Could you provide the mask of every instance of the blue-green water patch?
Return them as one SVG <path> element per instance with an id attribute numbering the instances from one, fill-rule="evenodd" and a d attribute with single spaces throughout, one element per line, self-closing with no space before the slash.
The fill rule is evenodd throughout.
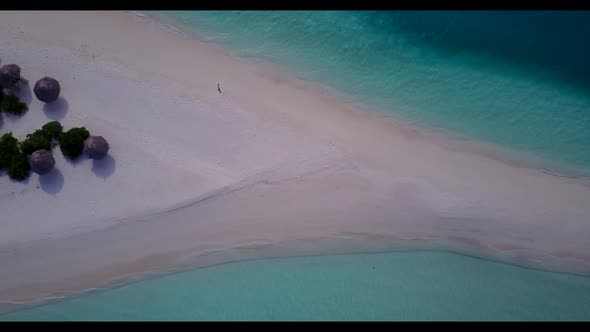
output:
<path id="1" fill-rule="evenodd" d="M 159 12 L 155 15 L 174 22 L 183 29 L 196 33 L 200 39 L 225 44 L 237 55 L 265 59 L 290 68 L 300 77 L 324 83 L 334 88 L 351 100 L 368 105 L 402 120 L 440 130 L 464 137 L 493 143 L 555 163 L 577 167 L 581 173 L 590 173 L 590 108 L 590 66 L 588 62 L 590 47 L 585 41 L 590 35 L 590 12 L 414 12 L 410 11 L 390 12 L 299 11 L 295 12 L 265 11 L 185 12 Z"/>
<path id="2" fill-rule="evenodd" d="M 14 312 L 0 316 L 1 320 L 334 320 L 590 320 L 590 278 L 534 270 L 451 253 L 434 251 L 409 251 L 371 254 L 354 254 L 255 260 L 224 264 L 152 279 L 112 289 L 91 293 L 59 302 Z"/>

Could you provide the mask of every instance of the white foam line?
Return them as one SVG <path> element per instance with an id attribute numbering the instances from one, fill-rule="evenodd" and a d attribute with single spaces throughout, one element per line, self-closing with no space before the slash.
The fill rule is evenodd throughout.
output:
<path id="1" fill-rule="evenodd" d="M 543 168 L 542 171 L 546 174 L 558 177 L 572 179 L 590 179 L 590 177 L 574 176 L 562 174 L 552 170 L 548 168 Z"/>
<path id="2" fill-rule="evenodd" d="M 227 251 L 232 248 L 218 248 L 216 249 L 210 249 L 204 250 L 200 253 L 204 254 L 218 252 L 223 251 Z"/>
<path id="3" fill-rule="evenodd" d="M 406 240 L 436 240 L 441 238 L 439 237 L 401 237 L 401 239 Z"/>

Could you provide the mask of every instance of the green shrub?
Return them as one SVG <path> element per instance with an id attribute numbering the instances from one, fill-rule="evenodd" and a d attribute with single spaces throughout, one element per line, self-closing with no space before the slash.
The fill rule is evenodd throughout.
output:
<path id="1" fill-rule="evenodd" d="M 42 126 L 42 130 L 45 132 L 47 138 L 52 139 L 58 139 L 62 133 L 63 129 L 62 125 L 57 121 L 52 121 Z"/>
<path id="2" fill-rule="evenodd" d="M 80 128 L 73 128 L 67 131 L 60 136 L 59 141 L 60 148 L 63 154 L 70 159 L 74 159 L 81 155 L 83 151 L 84 145 L 84 141 L 91 135 L 86 128 L 82 127 Z"/>
<path id="3" fill-rule="evenodd" d="M 17 139 L 13 137 L 12 133 L 5 133 L 0 139 L 0 170 L 7 169 L 10 165 L 11 161 L 14 156 L 19 154 L 18 141 Z"/>
<path id="4" fill-rule="evenodd" d="M 44 130 L 39 129 L 32 133 L 33 134 L 28 134 L 26 139 L 20 143 L 20 148 L 23 153 L 29 155 L 38 150 L 43 149 L 47 150 L 51 150 L 52 146 L 51 145 L 51 141 L 47 134 Z"/>
<path id="5" fill-rule="evenodd" d="M 13 95 L 4 95 L 0 103 L 0 109 L 6 113 L 17 115 L 22 115 L 28 111 L 28 107 L 25 103 L 21 102 L 17 96 Z"/>
<path id="6" fill-rule="evenodd" d="M 30 166 L 29 161 L 26 155 L 22 153 L 20 153 L 14 156 L 13 156 L 10 164 L 8 168 L 8 175 L 11 179 L 19 181 L 25 180 L 30 174 Z"/>

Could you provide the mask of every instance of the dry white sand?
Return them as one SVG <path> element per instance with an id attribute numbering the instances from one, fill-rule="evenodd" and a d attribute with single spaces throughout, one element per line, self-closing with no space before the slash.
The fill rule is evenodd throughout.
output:
<path id="1" fill-rule="evenodd" d="M 15 303 L 105 285 L 124 276 L 253 255 L 236 249 L 260 248 L 273 243 L 275 252 L 321 251 L 305 240 L 337 238 L 340 244 L 360 238 L 367 246 L 414 238 L 501 254 L 503 258 L 548 266 L 564 264 L 571 270 L 590 273 L 590 188 L 585 184 L 506 162 L 439 136 L 428 135 L 342 102 L 316 84 L 300 81 L 272 66 L 231 57 L 221 48 L 164 30 L 157 23 L 123 13 L 101 12 L 0 12 L 0 58 L 4 64 L 17 63 L 31 85 L 21 93 L 30 103 L 30 111 L 20 119 L 3 116 L 0 133 L 12 131 L 19 139 L 54 118 L 66 127 L 85 126 L 92 134 L 105 136 L 111 144 L 110 157 L 100 162 L 83 159 L 70 163 L 55 149 L 56 171 L 42 177 L 33 174 L 26 183 L 14 183 L 5 175 L 0 178 L 0 303 Z M 29 90 L 44 75 L 60 81 L 62 99 L 54 105 L 43 105 Z M 230 255 L 214 259 L 211 253 L 236 248 Z M 280 243 L 300 243 L 291 247 Z M 223 94 L 216 92 L 220 82 Z"/>

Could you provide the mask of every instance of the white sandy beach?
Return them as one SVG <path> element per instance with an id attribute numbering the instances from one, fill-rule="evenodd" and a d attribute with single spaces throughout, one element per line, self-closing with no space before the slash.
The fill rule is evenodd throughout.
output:
<path id="1" fill-rule="evenodd" d="M 524 263 L 563 264 L 577 272 L 590 273 L 590 186 L 575 179 L 561 178 L 501 160 L 433 135 L 426 135 L 340 101 L 324 89 L 267 65 L 229 56 L 221 47 L 201 42 L 161 28 L 157 23 L 125 13 L 105 12 L 0 12 L 0 57 L 2 64 L 17 63 L 31 86 L 44 75 L 60 81 L 62 101 L 45 106 L 29 90 L 22 93 L 31 110 L 20 119 L 3 116 L 0 133 L 12 132 L 19 138 L 55 118 L 67 128 L 82 126 L 110 141 L 110 157 L 100 162 L 84 159 L 72 163 L 65 160 L 58 148 L 54 150 L 56 170 L 42 178 L 33 173 L 26 183 L 14 183 L 4 174 L 0 180 L 0 303 L 16 303 L 103 286 L 126 275 L 174 268 L 185 264 L 204 265 L 203 252 L 299 240 L 360 235 L 398 239 L 427 238 L 479 250 L 502 252 L 503 257 Z M 222 94 L 217 93 L 217 83 L 221 83 Z"/>

